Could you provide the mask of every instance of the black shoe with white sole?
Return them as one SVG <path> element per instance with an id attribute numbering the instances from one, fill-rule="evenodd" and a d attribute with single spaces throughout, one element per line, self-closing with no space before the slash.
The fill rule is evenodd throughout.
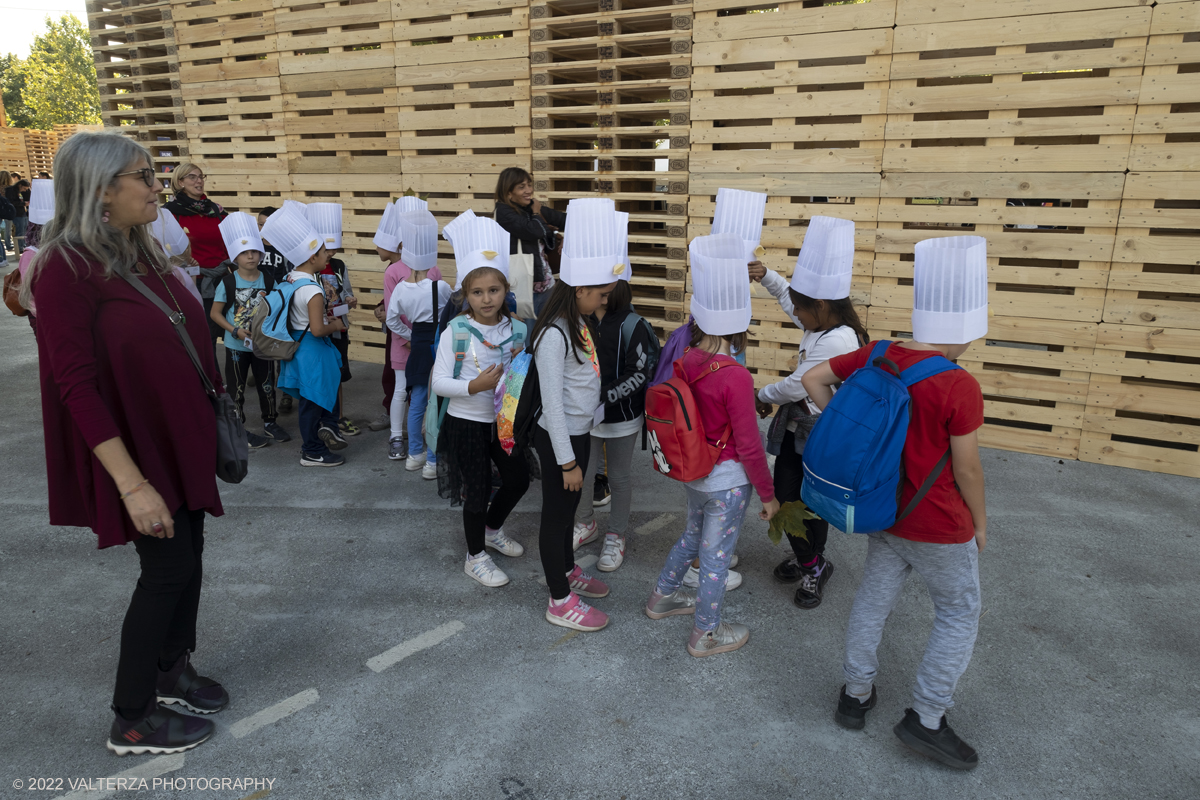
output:
<path id="1" fill-rule="evenodd" d="M 189 655 L 185 652 L 168 671 L 160 670 L 158 674 L 157 687 L 157 700 L 164 705 L 179 704 L 196 714 L 214 714 L 226 707 L 229 702 L 229 695 L 219 683 L 210 679 L 199 675 L 190 663 Z"/>
<path id="2" fill-rule="evenodd" d="M 286 442 L 291 441 L 292 437 L 280 426 L 275 421 L 264 423 L 264 435 L 268 438 L 278 442 Z"/>
<path id="3" fill-rule="evenodd" d="M 331 453 L 327 453 L 320 456 L 316 456 L 302 453 L 300 462 L 301 466 L 310 467 L 337 467 L 345 464 L 345 458 Z"/>
<path id="4" fill-rule="evenodd" d="M 263 436 L 247 431 L 246 431 L 248 447 L 251 449 L 259 449 L 268 446 L 271 440 Z"/>
<path id="5" fill-rule="evenodd" d="M 871 694 L 867 701 L 863 702 L 847 693 L 845 685 L 843 685 L 840 696 L 837 710 L 835 714 L 835 721 L 844 728 L 855 730 L 864 729 L 866 714 L 876 705 L 877 695 L 876 687 L 872 686 Z"/>
<path id="6" fill-rule="evenodd" d="M 114 709 L 115 718 L 110 729 L 110 737 L 106 743 L 107 749 L 121 756 L 132 754 L 172 754 L 187 751 L 197 746 L 212 736 L 216 726 L 212 721 L 198 717 L 187 716 L 171 709 L 162 707 L 155 702 L 147 714 L 136 720 L 127 720 Z"/>
<path id="7" fill-rule="evenodd" d="M 970 770 L 978 766 L 978 754 L 973 748 L 959 738 L 949 726 L 943 714 L 938 730 L 932 730 L 924 727 L 917 712 L 910 708 L 905 710 L 905 716 L 893 729 L 896 736 L 907 746 L 920 753 L 955 769 Z"/>
<path id="8" fill-rule="evenodd" d="M 318 430 L 318 436 L 327 447 L 331 450 L 340 450 L 347 447 L 348 443 L 336 428 L 322 425 Z"/>
<path id="9" fill-rule="evenodd" d="M 794 595 L 793 601 L 797 607 L 808 610 L 814 609 L 821 604 L 823 588 L 834 572 L 834 565 L 822 555 L 818 555 L 816 564 L 811 569 L 802 567 L 803 573 L 800 584 Z"/>

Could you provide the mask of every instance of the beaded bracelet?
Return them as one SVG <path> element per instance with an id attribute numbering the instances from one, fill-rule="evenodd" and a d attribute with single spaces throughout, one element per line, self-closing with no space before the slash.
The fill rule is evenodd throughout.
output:
<path id="1" fill-rule="evenodd" d="M 148 479 L 144 479 L 144 480 L 128 491 L 121 494 L 119 498 L 122 502 L 138 491 L 144 486 L 149 483 Z"/>

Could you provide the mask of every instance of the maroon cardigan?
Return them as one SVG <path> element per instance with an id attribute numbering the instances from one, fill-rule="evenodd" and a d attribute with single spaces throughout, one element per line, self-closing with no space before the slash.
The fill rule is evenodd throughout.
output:
<path id="1" fill-rule="evenodd" d="M 51 525 L 88 526 L 97 534 L 100 549 L 139 538 L 115 484 L 92 451 L 98 444 L 119 436 L 140 469 L 174 514 L 182 507 L 223 514 L 215 479 L 216 447 L 215 415 L 195 368 L 166 315 L 120 277 L 104 278 L 98 262 L 76 260 L 76 271 L 59 252 L 53 252 L 39 272 L 33 288 L 38 310 L 38 347 Z M 182 286 L 173 286 L 174 302 L 163 281 L 152 275 L 144 277 L 146 285 L 172 309 L 176 300 L 186 316 L 186 329 L 214 386 L 222 386 L 209 339 L 207 322 L 201 304 Z"/>

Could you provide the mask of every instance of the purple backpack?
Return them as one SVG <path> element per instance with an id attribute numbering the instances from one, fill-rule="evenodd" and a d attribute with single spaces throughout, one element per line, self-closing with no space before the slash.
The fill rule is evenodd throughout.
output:
<path id="1" fill-rule="evenodd" d="M 655 386 L 672 378 L 674 374 L 674 362 L 682 357 L 690 342 L 690 324 L 695 317 L 689 316 L 688 321 L 674 330 L 667 338 L 661 350 L 656 371 L 651 381 L 647 384 L 647 388 Z M 733 354 L 734 359 L 742 365 L 746 366 L 746 357 L 744 351 Z"/>

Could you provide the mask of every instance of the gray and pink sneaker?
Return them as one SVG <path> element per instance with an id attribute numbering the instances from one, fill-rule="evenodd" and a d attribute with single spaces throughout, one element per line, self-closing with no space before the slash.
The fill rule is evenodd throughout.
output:
<path id="1" fill-rule="evenodd" d="M 545 615 L 546 620 L 554 625 L 580 631 L 591 632 L 603 629 L 608 623 L 608 615 L 592 607 L 578 597 L 576 593 L 572 592 L 565 602 L 556 606 L 551 599 Z"/>
<path id="2" fill-rule="evenodd" d="M 584 597 L 595 598 L 603 598 L 609 594 L 609 587 L 605 583 L 583 571 L 581 567 L 575 565 L 574 569 L 566 575 L 573 592 Z"/>

